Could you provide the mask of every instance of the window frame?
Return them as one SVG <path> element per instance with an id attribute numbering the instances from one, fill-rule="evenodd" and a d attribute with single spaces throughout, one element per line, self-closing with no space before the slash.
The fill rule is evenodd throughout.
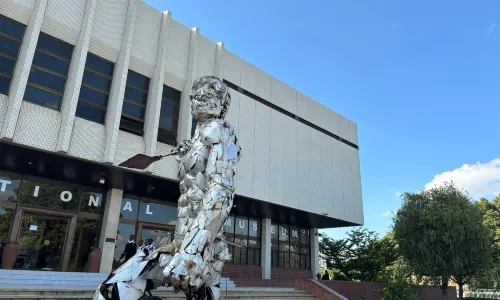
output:
<path id="1" fill-rule="evenodd" d="M 109 92 L 93 86 L 83 81 L 83 77 L 84 73 L 83 72 L 80 90 L 78 98 L 77 110 L 80 102 L 85 105 L 101 110 L 104 114 L 104 119 L 102 123 L 91 120 L 89 118 L 78 116 L 77 117 L 93 122 L 100 124 L 105 125 L 106 123 L 107 108 L 109 103 L 109 97 L 110 97 L 113 80 L 113 76 L 115 71 L 115 63 L 105 59 L 90 52 L 87 52 L 87 57 L 85 63 L 84 72 L 88 71 L 95 74 L 110 80 Z M 106 106 L 102 106 L 96 103 L 80 98 L 81 91 L 82 87 L 87 88 L 99 93 L 106 95 Z M 112 68 L 111 75 L 106 74 L 87 65 L 88 55 L 90 55 L 94 57 L 107 63 L 111 64 Z"/>
<path id="2" fill-rule="evenodd" d="M 23 97 L 23 101 L 26 101 L 32 104 L 36 105 L 50 109 L 60 111 L 63 99 L 68 77 L 69 70 L 70 68 L 73 55 L 74 48 L 75 46 L 68 43 L 45 33 L 40 32 L 35 50 L 34 57 L 37 53 L 37 51 L 46 55 L 59 59 L 68 63 L 68 69 L 64 75 L 51 70 L 45 68 L 38 65 L 34 64 L 34 58 L 31 66 L 30 71 L 31 73 L 31 67 L 38 70 L 64 79 L 64 83 L 61 91 L 57 91 L 39 84 L 35 83 L 29 81 L 29 75 L 26 85 L 61 97 L 61 100 L 59 101 L 57 109 L 37 103 L 28 100 Z M 64 44 L 71 46 L 71 53 L 69 58 L 64 57 L 60 55 L 39 47 L 39 40 L 42 35 L 46 37 L 59 43 Z"/>
<path id="3" fill-rule="evenodd" d="M 19 55 L 22 45 L 23 40 L 25 36 L 27 25 L 24 24 L 19 22 L 0 14 L 0 19 L 3 19 L 7 21 L 5 22 L 11 22 L 22 27 L 23 27 L 23 32 L 20 39 L 17 38 L 9 35 L 0 31 L 0 36 L 8 40 L 10 40 L 19 44 L 19 49 L 16 54 L 16 57 L 13 57 L 7 54 L 0 52 L 0 56 L 1 56 L 12 61 L 14 65 L 13 70 L 11 75 L 8 74 L 0 71 L 0 77 L 7 78 L 9 81 L 7 89 L 5 94 L 3 95 L 9 95 L 10 91 L 11 84 L 19 56 Z"/>
<path id="4" fill-rule="evenodd" d="M 146 95 L 146 104 L 139 103 L 130 99 L 126 98 L 124 93 L 123 101 L 136 106 L 140 107 L 144 109 L 144 116 L 142 120 L 138 118 L 124 113 L 123 110 L 123 103 L 122 106 L 122 110 L 121 114 L 119 130 L 131 133 L 136 135 L 143 136 L 144 134 L 144 128 L 146 116 L 147 102 L 149 95 L 149 89 L 151 82 L 151 78 L 143 75 L 128 68 L 127 78 L 126 82 L 125 89 L 130 88 L 134 89 Z M 145 90 L 135 85 L 129 81 L 130 75 L 132 73 L 136 73 L 134 74 L 147 79 L 148 90 Z M 133 122 L 138 123 L 142 125 L 140 132 L 130 128 L 123 127 L 121 123 L 123 119 L 129 122 Z"/>
<path id="5" fill-rule="evenodd" d="M 177 145 L 177 139 L 179 123 L 180 113 L 180 105 L 182 94 L 182 92 L 175 89 L 165 84 L 163 85 L 162 94 L 160 112 L 158 127 L 157 141 L 163 143 L 175 146 Z M 174 130 L 172 130 L 159 127 L 161 123 L 160 121 L 162 116 L 175 120 L 177 123 L 175 132 Z M 179 94 L 179 99 L 177 100 L 165 97 L 164 96 L 164 91 L 166 87 L 180 93 Z M 163 103 L 168 103 L 173 105 L 174 109 L 174 114 L 172 115 L 162 111 Z M 163 132 L 168 135 L 172 135 L 174 142 L 172 143 L 160 137 L 160 132 Z"/>

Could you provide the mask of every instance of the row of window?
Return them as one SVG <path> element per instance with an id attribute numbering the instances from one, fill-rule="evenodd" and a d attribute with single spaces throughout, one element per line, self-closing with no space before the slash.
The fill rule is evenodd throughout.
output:
<path id="1" fill-rule="evenodd" d="M 310 230 L 296 227 L 285 224 L 279 224 L 273 222 L 271 226 L 271 267 L 278 268 L 311 269 L 310 235 Z"/>
<path id="2" fill-rule="evenodd" d="M 72 56 L 73 46 L 40 32 L 24 96 L 24 100 L 56 110 L 60 110 Z M 111 88 L 114 71 L 114 64 L 88 52 L 80 90 L 76 116 L 98 123 L 105 124 L 106 114 Z M 144 132 L 144 124 L 150 79 L 133 71 L 129 70 L 128 72 L 120 125 L 121 130 L 142 136 Z M 26 26 L 0 15 L 0 93 L 8 94 L 13 74 Z M 161 112 L 158 129 L 158 141 L 174 145 L 176 144 L 177 129 L 181 92 L 163 84 Z"/>

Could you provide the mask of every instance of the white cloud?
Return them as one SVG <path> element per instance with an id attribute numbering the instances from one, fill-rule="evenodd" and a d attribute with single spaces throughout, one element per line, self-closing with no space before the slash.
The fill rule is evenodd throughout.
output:
<path id="1" fill-rule="evenodd" d="M 487 36 L 490 36 L 495 28 L 497 24 L 495 21 L 494 23 L 493 23 L 488 27 L 486 31 L 487 31 Z"/>
<path id="2" fill-rule="evenodd" d="M 395 197 L 400 197 L 401 195 L 401 193 L 398 189 L 395 193 Z"/>
<path id="3" fill-rule="evenodd" d="M 432 187 L 441 185 L 445 182 L 449 182 L 453 181 L 455 185 L 463 189 L 468 192 L 470 196 L 476 199 L 483 197 L 495 196 L 500 194 L 500 158 L 496 158 L 489 162 L 482 164 L 478 162 L 472 165 L 464 164 L 462 167 L 436 175 L 432 181 L 426 184 L 424 188 L 428 189 Z"/>
<path id="4" fill-rule="evenodd" d="M 394 215 L 394 212 L 389 210 L 389 211 L 386 212 L 381 215 L 384 217 L 388 217 Z"/>

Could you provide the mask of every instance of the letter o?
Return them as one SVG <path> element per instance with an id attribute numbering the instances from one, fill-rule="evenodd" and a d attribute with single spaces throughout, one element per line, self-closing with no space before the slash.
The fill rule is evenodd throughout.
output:
<path id="1" fill-rule="evenodd" d="M 69 191 L 63 191 L 60 195 L 60 199 L 64 202 L 68 202 L 72 200 L 72 193 Z"/>

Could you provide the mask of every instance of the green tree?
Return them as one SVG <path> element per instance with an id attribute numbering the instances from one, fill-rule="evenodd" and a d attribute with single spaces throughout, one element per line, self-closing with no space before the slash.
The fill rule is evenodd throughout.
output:
<path id="1" fill-rule="evenodd" d="M 364 228 L 357 228 L 347 233 L 347 238 L 336 240 L 324 235 L 320 242 L 320 250 L 326 259 L 328 268 L 332 268 L 336 270 L 334 279 L 341 279 L 371 282 L 376 280 L 380 273 L 384 271 L 387 266 L 392 264 L 398 257 L 395 247 L 395 243 L 391 240 L 387 238 L 379 239 L 377 233 Z"/>
<path id="2" fill-rule="evenodd" d="M 496 289 L 500 289 L 500 195 L 499 195 L 491 201 L 483 198 L 478 201 L 476 205 L 480 210 L 483 217 L 483 225 L 488 229 L 492 256 L 492 261 L 491 268 L 483 274 L 474 279 L 472 286 L 473 288 Z"/>
<path id="3" fill-rule="evenodd" d="M 459 298 L 463 300 L 463 285 L 469 283 L 473 277 L 487 269 L 490 261 L 490 249 L 488 232 L 482 223 L 481 211 L 471 202 L 468 196 L 464 191 L 460 190 L 452 183 L 446 183 L 445 185 L 416 193 L 404 193 L 401 209 L 397 212 L 394 221 L 394 236 L 399 244 L 399 251 L 417 275 L 426 276 L 439 276 L 442 282 L 444 299 L 447 298 L 448 279 L 455 281 L 459 287 Z"/>

